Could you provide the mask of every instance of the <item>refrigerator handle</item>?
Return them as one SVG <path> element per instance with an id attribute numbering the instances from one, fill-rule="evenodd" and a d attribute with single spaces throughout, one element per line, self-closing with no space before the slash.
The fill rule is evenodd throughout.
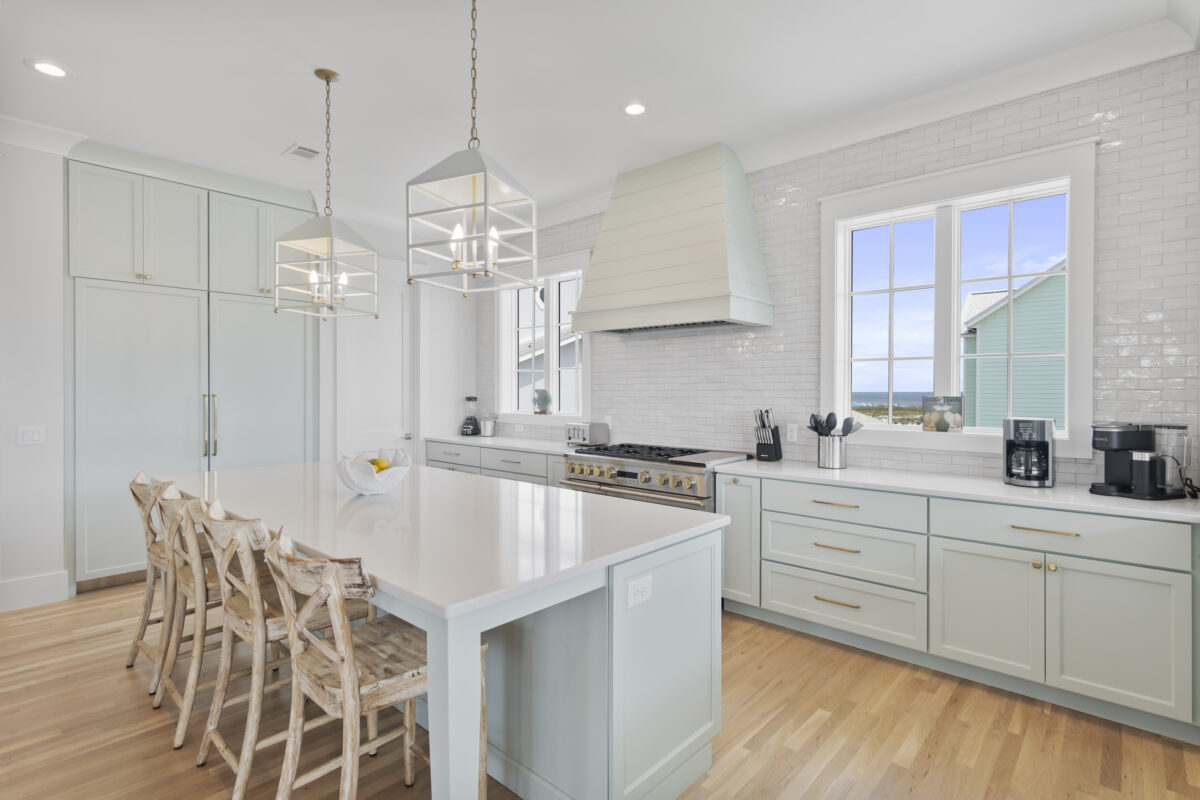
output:
<path id="1" fill-rule="evenodd" d="M 209 454 L 209 396 L 206 392 L 202 397 L 203 435 L 203 450 L 202 455 L 206 458 Z"/>
<path id="2" fill-rule="evenodd" d="M 212 429 L 212 456 L 215 457 L 218 455 L 218 397 L 215 393 L 211 395 L 211 413 L 212 419 L 211 423 Z"/>

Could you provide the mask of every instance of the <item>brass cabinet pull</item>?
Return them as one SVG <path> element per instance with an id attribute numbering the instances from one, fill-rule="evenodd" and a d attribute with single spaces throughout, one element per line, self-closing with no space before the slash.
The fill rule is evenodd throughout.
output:
<path id="1" fill-rule="evenodd" d="M 455 456 L 460 456 L 461 454 L 457 452 L 445 451 L 443 451 L 444 455 Z"/>
<path id="2" fill-rule="evenodd" d="M 1051 572 L 1056 572 L 1058 569 L 1058 564 L 1051 562 L 1047 564 L 1047 570 Z"/>
<path id="3" fill-rule="evenodd" d="M 500 459 L 501 463 L 516 464 L 520 464 L 521 462 L 520 460 L 508 459 Z"/>
<path id="4" fill-rule="evenodd" d="M 822 548 L 840 551 L 855 554 L 861 553 L 861 549 L 854 549 L 830 545 L 818 542 L 813 542 L 813 545 Z"/>
<path id="5" fill-rule="evenodd" d="M 1040 560 L 1036 560 L 1032 562 L 1032 568 L 1040 570 L 1042 567 L 1042 563 Z"/>
<path id="6" fill-rule="evenodd" d="M 859 508 L 859 505 L 853 504 L 846 504 L 837 502 L 813 499 L 811 502 L 816 504 L 820 504 L 855 509 Z"/>
<path id="7" fill-rule="evenodd" d="M 1059 531 L 1055 530 L 1024 526 L 1013 524 L 1009 527 L 1018 530 L 1043 533 L 1075 537 L 1079 537 L 1082 535 L 1078 533 Z"/>
<path id="8" fill-rule="evenodd" d="M 853 604 L 826 598 L 819 595 L 813 595 L 814 599 L 827 603 L 855 609 L 860 609 L 862 605 Z"/>
<path id="9" fill-rule="evenodd" d="M 209 421 L 210 417 L 209 398 L 208 393 L 202 394 L 203 428 L 203 450 L 202 454 L 205 458 L 209 456 Z"/>
<path id="10" fill-rule="evenodd" d="M 736 477 L 732 478 L 732 484 L 737 484 L 739 483 L 739 479 Z"/>

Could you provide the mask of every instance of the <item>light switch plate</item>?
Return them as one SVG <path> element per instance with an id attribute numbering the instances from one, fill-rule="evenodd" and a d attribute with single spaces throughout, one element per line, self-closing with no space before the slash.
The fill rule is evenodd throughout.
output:
<path id="1" fill-rule="evenodd" d="M 789 423 L 786 427 L 786 440 L 789 442 L 798 442 L 798 437 L 799 425 L 796 423 Z"/>
<path id="2" fill-rule="evenodd" d="M 644 603 L 652 599 L 653 594 L 652 575 L 646 575 L 628 583 L 628 607 L 631 608 Z"/>
<path id="3" fill-rule="evenodd" d="M 17 431 L 17 444 L 23 446 L 42 445 L 45 441 L 45 427 L 40 426 L 18 426 Z"/>

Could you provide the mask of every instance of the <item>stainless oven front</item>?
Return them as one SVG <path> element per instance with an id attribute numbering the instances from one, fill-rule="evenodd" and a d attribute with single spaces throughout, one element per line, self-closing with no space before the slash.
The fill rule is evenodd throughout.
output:
<path id="1" fill-rule="evenodd" d="M 616 485 L 608 485 L 566 477 L 558 483 L 562 487 L 590 493 L 654 503 L 682 508 L 712 512 L 715 508 L 715 499 L 711 497 L 694 497 Z"/>

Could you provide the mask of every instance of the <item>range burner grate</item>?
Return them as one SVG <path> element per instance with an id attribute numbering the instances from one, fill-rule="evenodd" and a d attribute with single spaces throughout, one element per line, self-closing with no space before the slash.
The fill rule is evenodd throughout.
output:
<path id="1" fill-rule="evenodd" d="M 575 450 L 576 454 L 624 458 L 658 462 L 665 462 L 673 458 L 697 454 L 705 451 L 697 449 L 678 448 L 641 444 L 619 443 L 580 449 Z"/>

